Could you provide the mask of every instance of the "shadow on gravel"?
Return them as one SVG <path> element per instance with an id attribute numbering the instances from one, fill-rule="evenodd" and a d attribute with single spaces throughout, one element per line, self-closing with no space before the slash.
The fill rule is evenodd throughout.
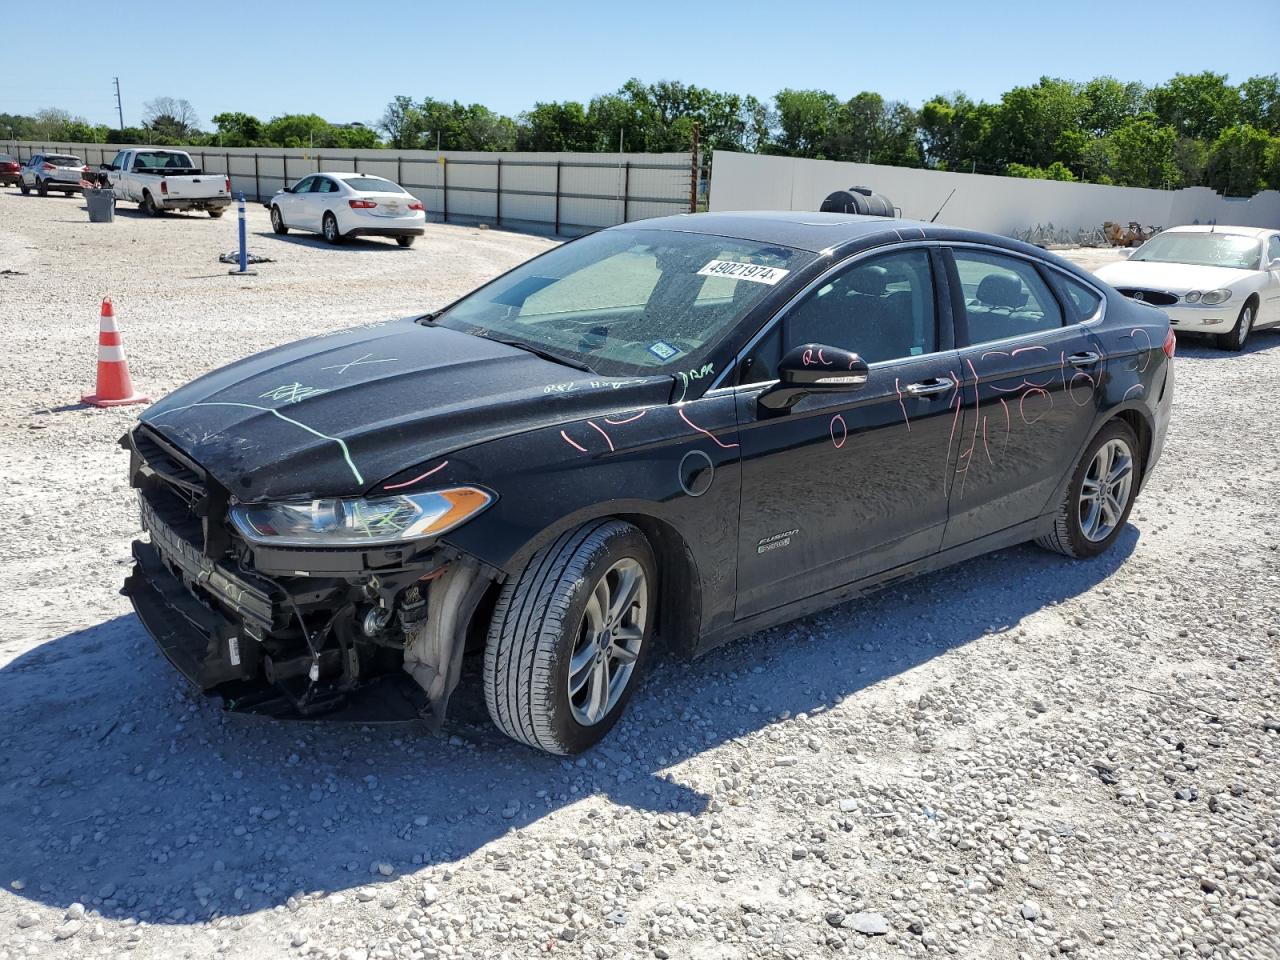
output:
<path id="1" fill-rule="evenodd" d="M 276 234 L 273 230 L 252 231 L 250 235 L 258 238 L 318 249 L 340 249 L 360 252 L 379 250 L 399 252 L 412 250 L 412 248 L 401 248 L 392 237 L 359 237 L 347 238 L 340 244 L 329 244 L 320 234 L 302 233 L 295 229 L 287 235 Z"/>
<path id="2" fill-rule="evenodd" d="M 1280 347 L 1280 328 L 1273 327 L 1252 332 L 1241 351 L 1226 350 L 1216 347 L 1212 336 L 1186 333 L 1180 333 L 1178 337 L 1175 361 L 1180 358 L 1215 360 L 1224 361 Z"/>
<path id="3" fill-rule="evenodd" d="M 0 881 L 18 895 L 58 909 L 79 901 L 107 916 L 181 925 L 278 906 L 299 891 L 336 892 L 382 880 L 378 864 L 402 877 L 428 865 L 457 861 L 497 839 L 594 794 L 642 811 L 699 814 L 711 798 L 666 772 L 680 761 L 721 746 L 726 760 L 751 748 L 738 739 L 797 713 L 824 710 L 900 673 L 1100 584 L 1133 552 L 1139 533 L 1130 525 L 1105 557 L 1075 563 L 1028 546 L 993 554 L 721 648 L 693 663 L 664 659 L 632 702 L 630 712 L 605 744 L 573 762 L 535 753 L 503 738 L 487 721 L 474 658 L 465 672 L 443 740 L 416 724 L 379 727 L 274 722 L 230 716 L 186 688 L 130 614 L 43 644 L 0 668 Z M 580 837 L 615 829 L 597 805 L 586 805 L 567 820 Z M 531 833 L 510 867 L 513 881 L 532 868 Z M 1020 645 L 1016 656 L 1035 656 L 1035 649 Z"/>

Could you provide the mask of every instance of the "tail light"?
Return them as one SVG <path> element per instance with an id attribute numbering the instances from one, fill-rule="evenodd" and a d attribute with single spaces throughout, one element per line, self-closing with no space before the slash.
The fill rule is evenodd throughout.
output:
<path id="1" fill-rule="evenodd" d="M 231 194 L 231 182 L 228 175 L 224 180 L 225 186 L 224 188 L 226 193 Z"/>
<path id="2" fill-rule="evenodd" d="M 372 209 L 378 205 L 374 202 L 369 200 L 359 199 L 351 199 L 349 202 L 349 206 L 353 209 Z"/>
<path id="3" fill-rule="evenodd" d="M 87 174 L 91 172 L 90 170 L 90 166 L 86 163 L 82 168 L 82 172 L 86 173 Z"/>
<path id="4" fill-rule="evenodd" d="M 168 192 L 168 188 L 167 181 L 161 179 L 160 189 L 162 194 L 167 195 L 169 191 Z"/>
<path id="5" fill-rule="evenodd" d="M 424 207 L 423 203 L 415 201 L 408 204 L 408 209 L 413 210 L 420 211 L 424 211 Z"/>
<path id="6" fill-rule="evenodd" d="M 1173 329 L 1169 329 L 1166 336 L 1163 346 L 1163 350 L 1166 356 L 1171 359 L 1174 357 L 1176 349 L 1176 337 Z"/>
<path id="7" fill-rule="evenodd" d="M 55 165 L 45 161 L 42 165 L 42 169 L 48 171 L 52 171 L 56 169 Z"/>

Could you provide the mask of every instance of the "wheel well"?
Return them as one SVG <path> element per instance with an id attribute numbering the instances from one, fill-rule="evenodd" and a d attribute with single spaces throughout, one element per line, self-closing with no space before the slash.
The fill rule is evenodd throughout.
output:
<path id="1" fill-rule="evenodd" d="M 700 628 L 701 612 L 701 583 L 695 561 L 684 539 L 676 529 L 669 524 L 652 516 L 632 514 L 619 514 L 618 519 L 631 523 L 644 534 L 653 549 L 658 566 L 659 600 L 656 627 L 662 646 L 682 656 L 690 656 L 696 646 Z M 671 584 L 680 584 L 680 589 L 669 589 Z"/>
<path id="2" fill-rule="evenodd" d="M 1246 299 L 1244 306 L 1253 305 L 1255 312 L 1259 308 L 1260 300 L 1258 293 L 1255 291 L 1249 295 Z"/>
<path id="3" fill-rule="evenodd" d="M 1119 412 L 1116 418 L 1127 424 L 1133 431 L 1138 440 L 1142 466 L 1142 476 L 1139 483 L 1144 482 L 1149 468 L 1149 457 L 1152 441 L 1152 433 L 1151 428 L 1146 419 L 1139 411 L 1131 409 Z"/>

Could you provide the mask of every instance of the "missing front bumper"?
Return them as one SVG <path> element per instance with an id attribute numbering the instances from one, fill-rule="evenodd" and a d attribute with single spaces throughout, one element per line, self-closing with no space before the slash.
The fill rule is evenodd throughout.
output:
<path id="1" fill-rule="evenodd" d="M 308 688 L 305 678 L 272 684 L 263 676 L 260 644 L 246 629 L 245 622 L 200 599 L 170 570 L 154 545 L 135 540 L 133 547 L 135 566 L 121 591 L 129 598 L 139 618 L 166 658 L 185 678 L 204 693 L 218 697 L 229 711 L 281 718 L 315 718 L 360 723 L 399 722 L 421 718 L 429 705 L 426 694 L 406 673 L 394 672 L 373 676 L 348 690 L 334 687 Z"/>

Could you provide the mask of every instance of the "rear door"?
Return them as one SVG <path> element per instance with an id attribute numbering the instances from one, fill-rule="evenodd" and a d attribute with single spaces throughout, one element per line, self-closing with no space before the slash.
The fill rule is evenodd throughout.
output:
<path id="1" fill-rule="evenodd" d="M 948 463 L 957 363 L 947 299 L 938 297 L 940 261 L 929 245 L 915 244 L 860 256 L 820 278 L 771 325 L 740 361 L 737 393 L 742 465 L 742 505 L 739 529 L 739 586 L 736 616 L 740 619 L 823 592 L 936 552 L 943 534 L 951 476 Z M 772 385 L 778 359 L 787 349 L 812 342 L 858 352 L 870 365 L 869 381 L 861 390 L 815 393 L 799 401 L 788 415 L 761 410 L 757 401 Z M 813 362 L 826 362 L 818 350 Z"/>
<path id="2" fill-rule="evenodd" d="M 1097 416 L 1101 350 L 1090 332 L 1089 302 L 1095 314 L 1103 299 L 1081 286 L 1081 303 L 1057 292 L 1064 289 L 1051 270 L 1030 258 L 988 247 L 956 245 L 945 251 L 953 287 L 962 293 L 955 307 L 960 358 L 962 419 L 953 463 L 954 479 L 944 548 L 958 545 L 1041 516 L 1065 474 L 1070 470 Z"/>

